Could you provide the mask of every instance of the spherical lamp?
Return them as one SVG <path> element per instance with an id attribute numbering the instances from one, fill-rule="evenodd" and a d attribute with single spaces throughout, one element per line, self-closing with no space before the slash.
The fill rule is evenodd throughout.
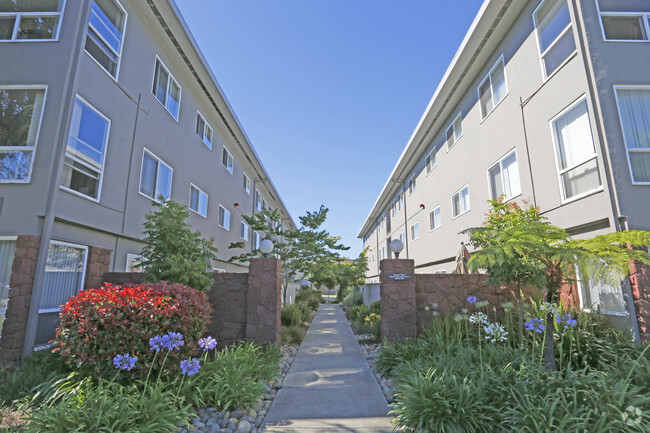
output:
<path id="1" fill-rule="evenodd" d="M 399 257 L 400 252 L 404 249 L 404 243 L 399 239 L 395 239 L 390 242 L 389 249 L 395 254 L 395 258 L 398 259 Z"/>
<path id="2" fill-rule="evenodd" d="M 265 239 L 260 244 L 260 250 L 266 259 L 271 252 L 272 252 L 274 248 L 274 244 L 271 240 Z"/>

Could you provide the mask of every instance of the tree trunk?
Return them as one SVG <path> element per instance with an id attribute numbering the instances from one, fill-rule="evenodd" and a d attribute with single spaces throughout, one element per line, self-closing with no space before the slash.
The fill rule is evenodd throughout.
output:
<path id="1" fill-rule="evenodd" d="M 557 371 L 554 349 L 554 343 L 553 339 L 554 335 L 554 317 L 552 313 L 547 313 L 544 343 L 544 361 L 546 368 L 550 371 Z"/>

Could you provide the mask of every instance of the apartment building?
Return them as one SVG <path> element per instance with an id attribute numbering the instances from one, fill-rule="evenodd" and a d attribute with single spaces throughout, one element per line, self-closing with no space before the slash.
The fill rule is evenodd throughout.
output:
<path id="1" fill-rule="evenodd" d="M 485 0 L 422 117 L 359 232 L 370 259 L 369 284 L 379 282 L 379 261 L 389 256 L 388 242 L 400 237 L 407 247 L 400 257 L 414 259 L 417 273 L 453 272 L 460 243 L 469 239 L 459 232 L 482 223 L 489 208 L 486 200 L 504 196 L 505 200 L 536 205 L 550 221 L 580 238 L 627 229 L 650 230 L 650 3 L 646 0 Z M 581 308 L 599 307 L 616 320 L 624 321 L 635 313 L 627 283 L 620 287 L 579 283 Z"/>
<path id="2" fill-rule="evenodd" d="M 52 338 L 61 303 L 82 289 L 101 283 L 101 272 L 134 270 L 141 247 L 143 218 L 152 208 L 153 201 L 162 197 L 186 204 L 190 212 L 187 222 L 205 237 L 214 239 L 219 252 L 211 264 L 215 271 L 246 272 L 244 265 L 228 263 L 229 258 L 244 251 L 227 248 L 233 242 L 244 241 L 248 250 L 259 244 L 260 238 L 241 218 L 266 208 L 279 209 L 284 227 L 295 228 L 289 213 L 197 45 L 173 0 L 11 0 L 0 2 L 0 325 L 6 313 L 0 348 L 28 351 Z"/>

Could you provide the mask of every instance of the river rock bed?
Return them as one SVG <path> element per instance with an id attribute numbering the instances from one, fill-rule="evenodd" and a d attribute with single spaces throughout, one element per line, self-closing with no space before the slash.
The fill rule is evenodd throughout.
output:
<path id="1" fill-rule="evenodd" d="M 282 382 L 298 351 L 298 346 L 281 346 L 282 357 L 278 366 L 278 373 L 275 378 L 265 384 L 265 393 L 262 398 L 254 408 L 236 408 L 222 412 L 214 408 L 206 408 L 198 409 L 195 416 L 189 420 L 190 425 L 179 426 L 178 433 L 257 433 L 272 402 L 277 392 L 282 386 Z"/>
<path id="2" fill-rule="evenodd" d="M 375 362 L 379 355 L 381 349 L 381 345 L 376 343 L 371 344 L 359 344 L 375 377 L 379 384 L 385 396 L 388 403 L 391 404 L 394 402 L 394 393 L 392 381 L 390 378 L 386 378 L 377 372 L 375 366 Z"/>

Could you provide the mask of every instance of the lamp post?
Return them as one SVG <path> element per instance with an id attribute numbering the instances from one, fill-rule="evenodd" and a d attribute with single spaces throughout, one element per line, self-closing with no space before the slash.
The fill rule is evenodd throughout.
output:
<path id="1" fill-rule="evenodd" d="M 260 243 L 260 250 L 265 258 L 268 258 L 269 254 L 273 251 L 274 247 L 273 241 L 266 239 Z"/>
<path id="2" fill-rule="evenodd" d="M 389 247 L 391 251 L 395 254 L 395 258 L 398 259 L 399 257 L 400 252 L 404 249 L 404 243 L 399 239 L 395 239 L 390 242 Z"/>

